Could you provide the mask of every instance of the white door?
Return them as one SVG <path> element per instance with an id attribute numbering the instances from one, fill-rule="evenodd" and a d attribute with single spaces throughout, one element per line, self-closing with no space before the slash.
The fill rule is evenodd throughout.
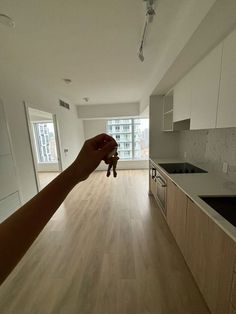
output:
<path id="1" fill-rule="evenodd" d="M 7 123 L 5 115 L 3 103 L 0 98 L 0 222 L 6 218 L 20 206 L 20 201 L 19 197 L 17 180 L 16 173 L 15 165 L 12 154 L 8 129 Z"/>

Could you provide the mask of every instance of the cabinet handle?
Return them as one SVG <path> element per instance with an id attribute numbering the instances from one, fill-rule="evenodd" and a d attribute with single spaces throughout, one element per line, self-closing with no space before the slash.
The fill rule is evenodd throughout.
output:
<path id="1" fill-rule="evenodd" d="M 166 187 L 168 185 L 166 183 L 161 177 L 157 176 L 156 178 L 156 182 L 160 184 L 162 188 L 163 187 Z"/>
<path id="2" fill-rule="evenodd" d="M 156 176 L 156 169 L 154 168 L 152 168 L 152 178 L 154 179 Z"/>

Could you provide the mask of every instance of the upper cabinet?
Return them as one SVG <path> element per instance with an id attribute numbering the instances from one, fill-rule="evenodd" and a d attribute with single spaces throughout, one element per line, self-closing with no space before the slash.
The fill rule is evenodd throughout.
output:
<path id="1" fill-rule="evenodd" d="M 164 97 L 163 110 L 163 131 L 173 131 L 173 92 L 171 91 Z"/>
<path id="2" fill-rule="evenodd" d="M 217 127 L 221 128 L 224 127 L 236 127 L 236 30 L 232 33 L 225 39 L 224 44 L 222 62 L 222 68 L 220 89 L 219 98 L 219 103 L 217 121 Z"/>
<path id="3" fill-rule="evenodd" d="M 192 77 L 192 87 L 191 110 L 191 116 L 190 129 L 207 129 L 216 127 L 216 119 L 217 115 L 218 97 L 220 80 L 221 64 L 223 42 L 208 54 L 193 70 Z"/>
<path id="4" fill-rule="evenodd" d="M 190 118 L 190 129 L 208 129 L 217 128 L 236 127 L 236 40 L 236 29 L 232 33 L 215 48 L 200 62 L 174 87 L 173 116 L 173 130 L 188 129 L 181 123 L 184 121 L 189 123 Z"/>
<path id="5" fill-rule="evenodd" d="M 174 91 L 174 95 L 173 116 L 173 121 L 176 122 L 188 119 L 190 119 L 191 103 L 192 80 L 192 72 L 188 74 L 175 86 Z"/>

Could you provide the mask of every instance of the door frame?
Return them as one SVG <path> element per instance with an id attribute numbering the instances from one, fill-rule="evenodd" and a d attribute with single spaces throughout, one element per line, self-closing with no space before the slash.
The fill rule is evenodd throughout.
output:
<path id="1" fill-rule="evenodd" d="M 62 172 L 62 162 L 60 145 L 60 141 L 58 128 L 58 124 L 56 114 L 51 113 L 51 112 L 32 107 L 34 106 L 29 105 L 24 101 L 23 103 L 25 111 L 25 114 L 27 122 L 27 127 L 31 153 L 33 165 L 35 179 L 37 190 L 38 193 L 40 190 L 40 185 L 37 168 L 37 157 L 35 149 L 34 140 L 34 136 L 32 132 L 31 122 L 29 112 L 29 108 L 30 108 L 46 112 L 51 114 L 53 122 L 55 135 L 56 145 L 57 150 L 58 164 L 59 172 Z"/>

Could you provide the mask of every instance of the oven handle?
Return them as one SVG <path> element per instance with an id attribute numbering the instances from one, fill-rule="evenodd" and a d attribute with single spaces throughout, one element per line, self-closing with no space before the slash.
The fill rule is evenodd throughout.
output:
<path id="1" fill-rule="evenodd" d="M 162 186 L 160 187 L 166 187 L 167 185 L 165 181 L 159 176 L 156 176 L 156 182 Z"/>

